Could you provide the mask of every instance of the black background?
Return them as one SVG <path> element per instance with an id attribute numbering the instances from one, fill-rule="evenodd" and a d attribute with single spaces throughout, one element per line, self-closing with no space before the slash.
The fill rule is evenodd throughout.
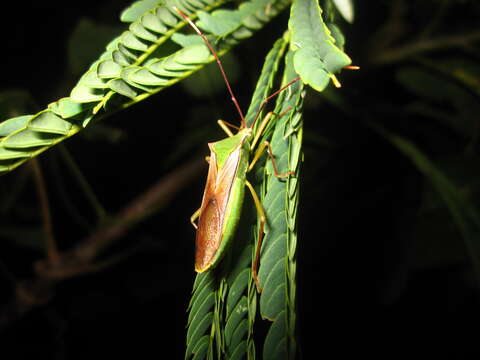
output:
<path id="1" fill-rule="evenodd" d="M 311 105 L 307 109 L 305 131 L 326 136 L 338 145 L 326 155 L 306 136 L 299 219 L 298 290 L 298 328 L 301 353 L 304 358 L 325 358 L 414 356 L 429 358 L 464 358 L 478 353 L 476 328 L 480 320 L 478 288 L 472 285 L 471 268 L 458 235 L 445 247 L 458 255 L 457 261 L 431 264 L 423 258 L 434 242 L 421 243 L 415 231 L 417 214 L 425 184 L 416 170 L 387 143 L 362 124 L 364 117 L 363 103 L 370 101 L 381 106 L 398 106 L 406 95 L 393 81 L 391 67 L 371 68 L 367 65 L 359 72 L 342 75 L 345 95 L 351 100 L 358 115 L 355 120 L 345 117 L 328 103 L 316 108 L 316 95 L 310 95 Z M 137 243 L 147 244 L 145 248 L 119 264 L 98 273 L 69 280 L 56 288 L 54 298 L 45 306 L 35 309 L 3 331 L 0 337 L 0 358 L 5 359 L 69 359 L 130 357 L 135 358 L 183 358 L 186 310 L 194 277 L 192 266 L 194 231 L 187 221 L 200 202 L 204 177 L 203 173 L 186 189 L 176 196 L 169 208 L 156 214 L 130 232 L 117 246 L 120 250 Z M 66 143 L 106 207 L 114 212 L 172 168 L 162 162 L 162 157 L 181 141 L 190 109 L 203 104 L 205 100 L 194 98 L 179 87 L 174 87 L 106 121 L 128 135 L 117 144 L 75 137 Z M 1 88 L 27 88 L 40 108 L 62 96 L 67 96 L 76 80 L 67 74 L 66 43 L 78 20 L 84 16 L 118 25 L 118 15 L 129 1 L 88 1 L 60 3 L 45 1 L 13 3 L 8 11 L 4 10 L 2 24 Z M 258 34 L 265 47 L 243 44 L 234 52 L 243 63 L 241 81 L 235 84 L 241 103 L 246 105 L 258 69 L 271 41 L 281 35 L 287 20 L 285 13 Z M 355 25 L 345 25 L 348 52 L 355 62 L 362 65 L 364 39 L 383 22 L 387 10 L 383 1 L 377 6 L 358 5 Z M 0 260 L 19 279 L 31 276 L 31 263 L 42 254 L 0 242 Z M 56 235 L 64 249 L 86 235 L 71 227 L 53 190 L 51 194 Z M 225 94 L 219 94 L 216 101 L 221 104 L 215 114 L 235 121 L 236 115 Z M 53 148 L 41 157 L 49 184 L 54 184 L 48 158 L 55 156 Z M 5 278 L 1 284 L 2 303 L 8 303 L 10 284 Z M 193 152 L 206 155 L 207 146 L 199 144 Z M 17 175 L 17 170 L 0 179 L 9 182 Z M 26 193 L 24 202 L 34 201 L 34 195 Z M 204 140 L 211 141 L 223 135 L 219 132 Z"/>

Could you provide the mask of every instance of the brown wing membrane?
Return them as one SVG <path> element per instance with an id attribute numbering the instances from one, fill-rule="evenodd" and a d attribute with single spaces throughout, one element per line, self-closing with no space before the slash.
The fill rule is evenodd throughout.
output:
<path id="1" fill-rule="evenodd" d="M 225 211 L 228 201 L 232 184 L 235 177 L 236 171 L 238 164 L 240 151 L 236 148 L 228 157 L 225 162 L 223 167 L 217 172 L 217 165 L 215 151 L 211 151 L 210 163 L 205 192 L 203 197 L 201 210 L 196 237 L 195 271 L 202 272 L 206 270 L 210 267 L 221 242 L 222 236 L 222 230 L 224 219 Z"/>

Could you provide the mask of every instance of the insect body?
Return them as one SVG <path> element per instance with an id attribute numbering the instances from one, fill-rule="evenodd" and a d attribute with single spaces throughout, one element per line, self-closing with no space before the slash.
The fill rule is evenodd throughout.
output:
<path id="1" fill-rule="evenodd" d="M 207 270 L 218 262 L 233 237 L 240 218 L 240 209 L 242 208 L 250 148 L 249 138 L 251 134 L 251 128 L 245 128 L 237 133 L 236 135 L 214 143 L 209 143 L 211 154 L 209 162 L 209 168 L 205 190 L 200 211 L 196 239 L 195 270 L 201 272 Z"/>
<path id="2" fill-rule="evenodd" d="M 191 217 L 191 222 L 197 230 L 196 237 L 195 268 L 196 272 L 203 272 L 216 266 L 222 258 L 233 238 L 239 221 L 246 186 L 251 193 L 259 218 L 260 226 L 255 258 L 252 264 L 252 275 L 260 292 L 260 287 L 257 276 L 257 272 L 263 235 L 263 230 L 266 219 L 262 205 L 253 187 L 246 178 L 247 172 L 251 170 L 264 151 L 267 150 L 272 160 L 275 176 L 280 177 L 290 176 L 291 172 L 282 175 L 277 172 L 274 160 L 269 143 L 265 141 L 256 148 L 261 135 L 268 121 L 272 117 L 272 113 L 267 114 L 259 126 L 255 136 L 253 136 L 253 127 L 261 111 L 269 99 L 270 99 L 300 79 L 295 79 L 262 101 L 251 127 L 247 126 L 242 112 L 230 86 L 222 65 L 216 53 L 208 40 L 192 21 L 179 10 L 174 8 L 192 27 L 202 38 L 216 60 L 226 84 L 232 100 L 241 118 L 241 125 L 235 136 L 230 130 L 227 123 L 220 120 L 219 124 L 229 137 L 220 141 L 208 144 L 211 152 L 209 159 L 209 168 L 206 185 L 201 206 Z M 250 158 L 251 152 L 255 153 L 251 162 Z M 199 217 L 198 226 L 194 221 Z"/>

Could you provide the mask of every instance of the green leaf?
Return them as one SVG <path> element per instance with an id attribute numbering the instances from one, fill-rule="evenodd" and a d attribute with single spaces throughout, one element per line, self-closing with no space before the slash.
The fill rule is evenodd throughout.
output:
<path id="1" fill-rule="evenodd" d="M 273 323 L 265 340 L 263 351 L 263 359 L 266 360 L 287 359 L 289 358 L 287 349 L 287 345 L 285 336 L 286 330 L 286 312 L 282 311 L 277 318 Z"/>
<path id="2" fill-rule="evenodd" d="M 161 0 L 143 0 L 139 1 L 136 1 L 131 5 L 121 12 L 120 21 L 130 23 L 135 21 L 142 15 L 146 12 L 152 9 L 163 1 Z"/>
<path id="3" fill-rule="evenodd" d="M 87 69 L 89 65 L 96 59 L 105 47 L 105 44 L 117 35 L 121 28 L 117 26 L 113 26 L 99 23 L 87 18 L 81 18 L 75 27 L 69 39 L 67 51 L 68 53 L 68 64 L 73 74 L 80 74 Z"/>
<path id="4" fill-rule="evenodd" d="M 207 354 L 210 340 L 210 336 L 206 335 L 200 339 L 197 343 L 197 346 L 192 350 L 192 354 L 194 354 L 192 360 L 201 360 L 205 359 Z"/>
<path id="5" fill-rule="evenodd" d="M 118 93 L 122 95 L 130 98 L 134 98 L 137 96 L 137 92 L 123 80 L 121 79 L 113 79 L 108 82 L 108 86 L 113 90 Z"/>
<path id="6" fill-rule="evenodd" d="M 322 16 L 322 12 L 316 0 L 296 0 L 291 7 L 289 26 L 292 36 L 291 42 L 292 48 L 295 52 L 293 61 L 295 70 L 300 76 L 303 82 L 309 85 L 317 91 L 322 91 L 327 85 L 333 74 L 345 66 L 351 63 L 351 59 L 335 45 L 335 41 L 328 28 L 323 21 Z"/>
<path id="7" fill-rule="evenodd" d="M 276 41 L 271 49 L 265 59 L 260 76 L 258 80 L 247 112 L 245 116 L 246 125 L 251 126 L 263 100 L 267 97 L 272 90 L 272 86 L 275 76 L 277 73 L 280 62 L 286 50 L 287 42 L 285 38 L 281 38 Z"/>
<path id="8" fill-rule="evenodd" d="M 260 296 L 260 313 L 262 317 L 273 321 L 264 344 L 264 356 L 268 353 L 269 358 L 293 358 L 296 352 L 295 329 L 295 316 L 296 232 L 296 218 L 299 183 L 297 179 L 300 172 L 301 143 L 302 139 L 302 120 L 301 112 L 303 100 L 303 85 L 300 80 L 291 85 L 289 89 L 279 94 L 274 113 L 283 114 L 277 121 L 270 141 L 277 168 L 280 173 L 291 171 L 295 173 L 285 179 L 274 176 L 271 161 L 267 161 L 261 199 L 268 221 L 263 242 L 259 273 L 259 281 L 263 290 Z M 296 76 L 293 66 L 293 52 L 289 51 L 286 57 L 285 75 L 282 83 L 286 84 Z"/>
<path id="9" fill-rule="evenodd" d="M 204 42 L 201 37 L 200 37 L 196 34 L 185 35 L 185 34 L 180 33 L 176 33 L 172 35 L 171 40 L 183 47 L 187 47 L 193 45 L 204 44 Z"/>
<path id="10" fill-rule="evenodd" d="M 207 313 L 211 311 L 215 303 L 215 297 L 213 292 L 209 292 L 205 297 L 201 297 L 202 301 L 198 301 L 194 303 L 191 309 L 188 321 L 189 324 L 194 324 L 199 322 L 205 317 Z"/>
<path id="11" fill-rule="evenodd" d="M 161 34 L 165 33 L 168 29 L 160 20 L 158 17 L 151 13 L 148 13 L 143 16 L 141 20 L 141 24 L 147 29 L 157 33 Z"/>
<path id="12" fill-rule="evenodd" d="M 162 86 L 168 84 L 168 79 L 161 77 L 155 75 L 146 69 L 140 67 L 132 70 L 130 67 L 128 74 L 128 80 L 139 84 L 151 86 Z"/>
<path id="13" fill-rule="evenodd" d="M 55 115 L 53 112 L 46 110 L 34 116 L 28 124 L 28 127 L 33 130 L 39 132 L 57 134 L 65 135 L 68 134 L 72 127 L 72 124 Z"/>
<path id="14" fill-rule="evenodd" d="M 183 64 L 191 65 L 192 64 L 202 64 L 207 62 L 210 58 L 211 54 L 208 48 L 205 44 L 197 44 L 186 47 L 181 50 L 176 54 L 175 59 L 178 63 Z"/>
<path id="15" fill-rule="evenodd" d="M 333 0 L 333 2 L 339 12 L 346 21 L 350 23 L 353 23 L 354 19 L 354 9 L 353 0 Z"/>
<path id="16" fill-rule="evenodd" d="M 29 129 L 25 129 L 14 133 L 6 137 L 2 142 L 2 146 L 6 148 L 15 149 L 21 149 L 48 145 L 53 144 L 58 137 L 58 135 L 54 134 L 41 133 L 33 131 Z"/>
<path id="17" fill-rule="evenodd" d="M 7 136 L 17 130 L 25 127 L 28 122 L 33 116 L 34 115 L 23 115 L 6 120 L 0 123 L 0 136 Z"/>
<path id="18" fill-rule="evenodd" d="M 62 118 L 70 118 L 78 115 L 84 112 L 90 108 L 82 104 L 74 101 L 70 98 L 62 98 L 57 101 L 48 105 L 48 109 Z"/>
<path id="19" fill-rule="evenodd" d="M 104 96 L 104 91 L 92 87 L 86 86 L 88 85 L 79 84 L 71 91 L 70 96 L 71 99 L 76 102 L 81 103 L 97 102 L 101 100 Z"/>
<path id="20" fill-rule="evenodd" d="M 6 149 L 2 147 L 0 147 L 0 160 L 4 160 L 19 159 L 29 157 L 29 153 L 24 151 L 19 151 Z"/>
<path id="21" fill-rule="evenodd" d="M 228 355 L 228 359 L 231 360 L 240 360 L 245 359 L 245 354 L 247 354 L 248 349 L 247 345 L 247 341 L 242 341 L 236 346 L 232 353 Z"/>
<path id="22" fill-rule="evenodd" d="M 211 325 L 213 318 L 213 314 L 214 313 L 210 312 L 197 323 L 191 325 L 187 332 L 187 345 L 186 354 L 191 354 L 194 348 L 198 348 L 198 342 L 204 343 L 204 335 L 207 330 Z"/>
<path id="23" fill-rule="evenodd" d="M 77 86 L 81 85 L 88 88 L 101 89 L 107 89 L 108 87 L 106 81 L 106 80 L 99 78 L 96 66 L 92 69 L 91 69 L 84 74 L 81 78 L 78 85 Z"/>
<path id="24" fill-rule="evenodd" d="M 148 45 L 135 36 L 132 32 L 128 31 L 127 31 L 122 34 L 121 38 L 120 42 L 121 41 L 122 45 L 129 49 L 136 50 L 141 51 L 139 52 L 144 52 L 148 49 Z"/>
<path id="25" fill-rule="evenodd" d="M 237 352 L 237 347 L 241 344 L 245 342 L 246 337 L 248 330 L 248 328 L 247 319 L 243 319 L 238 325 L 235 330 L 230 339 L 229 347 L 232 349 L 232 352 Z M 246 346 L 242 348 L 246 350 Z"/>
<path id="26" fill-rule="evenodd" d="M 173 27 L 177 25 L 178 21 L 177 15 L 175 11 L 175 17 L 172 13 L 174 11 L 169 5 L 171 4 L 166 4 L 166 6 L 157 8 L 155 14 L 162 22 L 170 27 Z M 177 6 L 178 8 L 178 3 Z"/>
<path id="27" fill-rule="evenodd" d="M 97 69 L 97 76 L 101 79 L 109 79 L 119 77 L 120 73 L 122 69 L 122 66 L 112 60 L 106 60 L 99 63 Z"/>
<path id="28" fill-rule="evenodd" d="M 215 293 L 217 289 L 217 285 L 214 277 L 211 272 L 197 274 L 194 286 L 193 295 L 190 302 L 189 310 L 187 337 L 186 339 L 187 347 L 185 354 L 185 358 L 188 358 L 194 354 L 194 350 L 204 341 L 204 337 L 211 326 L 213 318 L 213 313 L 215 302 Z"/>
<path id="29" fill-rule="evenodd" d="M 241 22 L 240 15 L 238 11 L 225 10 L 221 9 L 216 11 L 211 14 L 201 11 L 198 13 L 199 21 L 198 25 L 201 29 L 217 36 L 222 36 L 226 34 L 230 33 L 240 26 Z"/>
<path id="30" fill-rule="evenodd" d="M 295 65 L 295 69 L 305 83 L 309 85 L 313 88 L 318 91 L 323 91 L 330 81 L 330 77 L 327 71 L 324 70 L 324 65 L 323 61 L 318 58 L 313 50 L 308 48 L 304 48 L 306 49 L 301 49 L 296 52 L 294 58 Z"/>
<path id="31" fill-rule="evenodd" d="M 242 3 L 237 10 L 225 10 L 223 9 L 217 10 L 209 14 L 205 12 L 199 12 L 198 15 L 200 20 L 198 26 L 204 30 L 217 36 L 224 37 L 244 26 L 250 29 L 257 29 L 261 27 L 263 22 L 267 21 L 277 13 L 274 3 L 269 0 L 253 0 Z"/>
<path id="32" fill-rule="evenodd" d="M 234 308 L 237 307 L 240 299 L 245 292 L 247 288 L 251 275 L 250 269 L 245 263 L 245 267 L 241 273 L 237 275 L 235 279 L 231 285 L 229 291 L 226 304 L 227 308 L 227 317 L 229 317 Z"/>
<path id="33" fill-rule="evenodd" d="M 263 318 L 274 321 L 280 312 L 285 310 L 286 304 L 286 287 L 284 278 L 286 273 L 285 259 L 280 259 L 277 263 L 275 267 L 272 268 L 271 273 L 265 281 L 266 286 L 265 293 L 261 296 L 260 307 Z M 269 282 L 275 283 L 274 285 Z"/>
<path id="34" fill-rule="evenodd" d="M 178 46 L 168 39 L 185 25 L 184 19 L 171 8 L 175 5 L 194 19 L 199 11 L 211 12 L 214 8 L 223 4 L 224 0 L 166 0 L 157 6 L 152 2 L 134 5 L 123 13 L 123 20 L 130 22 L 129 29 L 110 41 L 103 52 L 88 68 L 77 84 L 71 91 L 68 100 L 60 100 L 50 105 L 48 109 L 61 119 L 75 118 L 76 123 L 84 127 L 100 112 L 105 112 L 102 117 L 120 109 L 126 104 L 140 101 L 161 90 L 185 78 L 206 64 L 213 61 L 212 57 L 199 42 L 190 44 L 198 47 L 189 46 L 178 51 Z M 282 9 L 289 5 L 288 0 L 275 0 L 267 3 L 263 0 L 253 0 L 240 6 L 239 11 L 248 15 L 242 21 L 237 23 L 236 30 L 230 35 L 218 41 L 219 55 L 222 55 L 241 40 L 251 36 L 253 32 L 270 20 Z M 15 136 L 0 138 L 0 146 L 6 146 L 3 142 L 8 140 L 9 146 L 26 149 L 36 146 L 41 148 L 28 150 L 29 157 L 36 156 L 47 148 L 77 133 L 82 128 L 75 126 L 65 134 L 66 128 L 62 130 L 59 121 L 59 127 L 54 128 L 58 136 L 33 134 L 43 129 L 39 124 L 35 129 L 20 133 L 15 132 Z M 85 45 L 105 43 L 104 35 L 116 30 L 112 27 L 99 25 L 85 19 L 78 27 L 76 39 L 91 38 L 91 41 L 80 41 Z M 94 57 L 89 49 L 80 50 L 80 55 L 74 56 L 79 48 L 75 44 L 78 40 L 72 39 L 70 47 L 73 61 L 78 61 L 78 67 L 86 67 L 87 62 Z M 25 161 L 27 156 L 2 164 L 2 171 L 10 171 Z M 22 139 L 26 141 L 23 146 L 19 143 Z M 257 7 L 262 1 L 264 6 Z M 114 96 L 116 93 L 125 97 Z M 7 115 L 18 113 L 18 110 Z M 106 105 L 112 101 L 112 106 Z M 94 53 L 99 53 L 97 48 Z"/>
<path id="35" fill-rule="evenodd" d="M 132 23 L 129 28 L 130 31 L 136 36 L 141 39 L 146 40 L 151 42 L 155 42 L 157 40 L 157 36 L 151 32 L 146 29 L 142 24 L 138 23 Z"/>
<path id="36" fill-rule="evenodd" d="M 344 50 L 345 42 L 345 37 L 343 33 L 337 25 L 333 23 L 328 23 L 327 26 L 330 31 L 331 34 L 335 41 L 335 45 L 341 50 L 343 51 Z"/>
<path id="37" fill-rule="evenodd" d="M 227 320 L 224 331 L 225 333 L 225 339 L 227 348 L 234 349 L 244 338 L 245 332 L 247 328 L 247 320 L 248 304 L 247 297 L 243 296 L 231 313 Z M 237 331 L 240 326 L 242 330 Z"/>

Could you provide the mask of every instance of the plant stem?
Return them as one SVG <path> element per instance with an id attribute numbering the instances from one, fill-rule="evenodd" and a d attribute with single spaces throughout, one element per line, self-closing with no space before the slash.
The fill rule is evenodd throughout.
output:
<path id="1" fill-rule="evenodd" d="M 100 223 L 104 221 L 106 217 L 106 212 L 103 206 L 99 201 L 92 188 L 79 168 L 76 162 L 66 147 L 62 144 L 59 145 L 60 152 L 64 159 L 68 167 L 73 174 L 75 179 L 79 184 L 83 191 L 87 199 L 90 203 L 93 208 Z"/>
<path id="2" fill-rule="evenodd" d="M 200 171 L 204 166 L 204 161 L 201 159 L 186 164 L 180 167 L 162 179 L 124 208 L 118 215 L 114 217 L 112 223 L 107 227 L 101 229 L 90 236 L 86 239 L 74 250 L 75 256 L 83 262 L 92 260 L 104 249 L 110 245 L 113 241 L 122 236 L 134 225 L 148 217 L 156 210 L 166 205 L 177 191 L 192 180 L 192 176 Z"/>
<path id="3" fill-rule="evenodd" d="M 36 276 L 30 279 L 17 281 L 15 294 L 10 303 L 0 309 L 0 330 L 17 320 L 26 313 L 35 307 L 43 305 L 49 302 L 53 295 L 55 285 L 59 282 L 78 275 L 94 272 L 116 263 L 129 254 L 118 254 L 103 263 L 93 263 L 96 257 L 108 246 L 123 236 L 132 227 L 152 214 L 156 210 L 169 204 L 176 193 L 187 186 L 190 182 L 197 178 L 198 173 L 206 167 L 203 158 L 197 158 L 179 167 L 161 179 L 147 191 L 137 197 L 118 214 L 109 225 L 89 236 L 72 249 L 61 253 L 57 253 L 58 261 L 55 265 L 50 259 L 51 254 L 49 252 L 47 259 L 36 262 L 34 267 Z M 39 169 L 38 164 L 31 166 Z"/>
<path id="4" fill-rule="evenodd" d="M 448 49 L 458 47 L 464 47 L 475 41 L 480 40 L 480 30 L 468 33 L 421 40 L 394 48 L 384 50 L 377 56 L 372 58 L 370 62 L 376 65 L 383 65 L 398 62 L 425 52 L 442 49 Z"/>
<path id="5" fill-rule="evenodd" d="M 46 186 L 44 177 L 41 168 L 37 159 L 32 159 L 31 164 L 33 171 L 38 197 L 40 203 L 43 221 L 43 227 L 45 236 L 47 257 L 51 265 L 58 265 L 60 261 L 60 257 L 54 236 L 50 208 Z"/>

